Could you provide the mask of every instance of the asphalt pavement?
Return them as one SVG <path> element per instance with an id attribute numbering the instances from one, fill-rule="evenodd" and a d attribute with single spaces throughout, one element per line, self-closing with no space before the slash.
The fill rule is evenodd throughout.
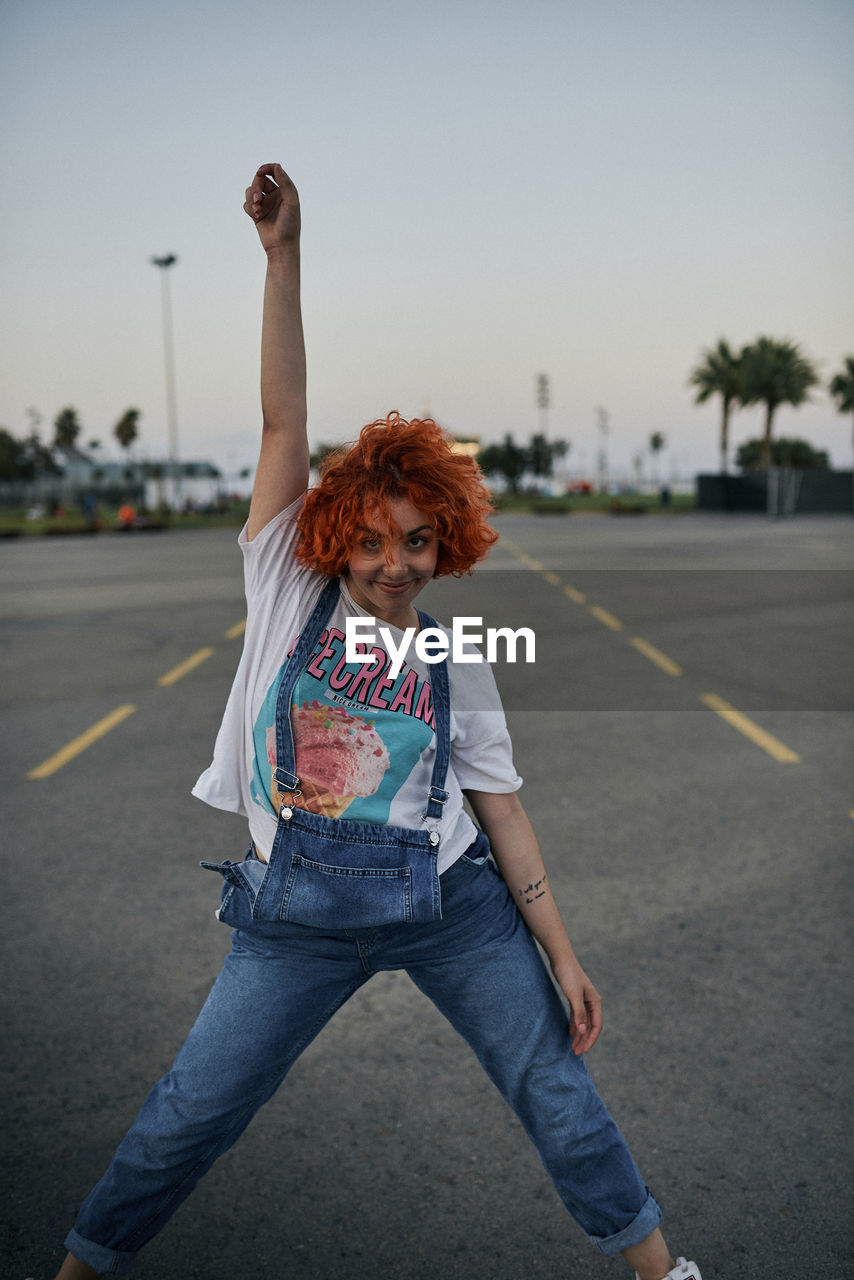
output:
<path id="1" fill-rule="evenodd" d="M 606 1029 L 588 1064 L 658 1200 L 673 1249 L 697 1258 L 706 1280 L 843 1279 L 851 1274 L 849 1137 L 851 846 L 854 830 L 854 518 L 500 516 L 501 542 L 474 578 L 431 583 L 422 600 L 437 617 L 480 616 L 485 627 L 533 628 L 537 661 L 495 664 L 531 813 L 576 950 L 604 997 Z M 153 1081 L 169 1066 L 228 949 L 229 932 L 213 918 L 219 888 L 197 862 L 243 856 L 244 820 L 206 808 L 188 794 L 209 757 L 240 649 L 243 608 L 240 556 L 231 530 L 23 541 L 0 546 L 4 889 L 4 1183 L 0 1219 L 4 1278 L 46 1280 L 59 1265 L 63 1237 Z M 133 1274 L 143 1280 L 558 1280 L 627 1276 L 625 1264 L 596 1255 L 566 1214 L 519 1125 L 457 1036 L 403 974 L 384 974 L 359 991 L 297 1062 L 284 1086 L 141 1257 Z"/>

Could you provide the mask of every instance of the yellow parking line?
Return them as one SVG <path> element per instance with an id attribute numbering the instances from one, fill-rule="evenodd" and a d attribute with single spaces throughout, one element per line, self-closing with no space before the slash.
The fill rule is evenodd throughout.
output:
<path id="1" fill-rule="evenodd" d="M 635 637 L 629 643 L 667 674 L 675 677 L 684 674 L 682 668 L 654 646 L 640 637 Z"/>
<path id="2" fill-rule="evenodd" d="M 799 763 L 801 757 L 715 694 L 702 694 L 701 701 L 749 739 L 780 763 Z"/>
<path id="3" fill-rule="evenodd" d="M 530 556 L 509 539 L 502 535 L 500 543 L 518 559 L 529 568 L 535 571 L 540 572 L 544 571 L 544 567 L 542 563 Z"/>
<path id="4" fill-rule="evenodd" d="M 232 639 L 236 638 L 245 632 L 246 626 L 246 619 L 244 619 L 228 629 L 224 634 L 226 639 Z"/>
<path id="5" fill-rule="evenodd" d="M 563 588 L 564 594 L 575 603 L 581 604 L 586 603 L 587 597 L 575 588 L 568 585 Z"/>
<path id="6" fill-rule="evenodd" d="M 169 686 L 175 683 L 185 675 L 213 655 L 215 650 L 209 646 L 198 651 L 183 662 L 159 678 L 156 683 L 161 686 Z"/>
<path id="7" fill-rule="evenodd" d="M 615 631 L 623 629 L 623 624 L 612 614 L 606 610 L 598 606 L 589 606 L 588 611 L 596 618 L 606 626 Z"/>
<path id="8" fill-rule="evenodd" d="M 119 707 L 85 731 L 48 759 L 28 773 L 27 777 L 33 779 L 43 779 L 49 777 L 136 711 L 136 706 L 127 704 Z"/>
<path id="9" fill-rule="evenodd" d="M 560 586 L 560 578 L 554 573 L 550 571 L 545 571 L 541 574 L 545 581 L 555 586 Z"/>

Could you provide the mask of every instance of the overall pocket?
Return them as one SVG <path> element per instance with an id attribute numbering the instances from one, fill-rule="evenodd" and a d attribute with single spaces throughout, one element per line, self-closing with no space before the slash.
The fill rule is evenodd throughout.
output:
<path id="1" fill-rule="evenodd" d="M 334 866 L 315 861 L 299 853 L 293 853 L 281 908 L 281 919 L 306 925 L 339 929 L 356 929 L 410 921 L 413 917 L 413 879 L 411 867 L 378 868 Z"/>
<path id="2" fill-rule="evenodd" d="M 223 878 L 221 902 L 215 914 L 219 921 L 231 927 L 244 927 L 252 922 L 253 908 L 258 891 L 267 871 L 267 864 L 261 861 L 251 845 L 243 861 L 238 863 L 227 860 L 219 864 L 206 861 L 199 862 L 202 868 L 218 872 Z"/>
<path id="3" fill-rule="evenodd" d="M 475 868 L 482 868 L 490 862 L 490 846 L 488 838 L 483 830 L 478 829 L 476 837 L 472 844 L 459 856 L 458 861 L 463 864 Z"/>
<path id="4" fill-rule="evenodd" d="M 376 927 L 396 923 L 427 923 L 441 918 L 441 893 L 437 869 L 438 835 L 433 832 L 330 818 L 300 809 L 284 807 L 271 853 L 269 870 L 252 905 L 252 918 L 340 930 Z"/>

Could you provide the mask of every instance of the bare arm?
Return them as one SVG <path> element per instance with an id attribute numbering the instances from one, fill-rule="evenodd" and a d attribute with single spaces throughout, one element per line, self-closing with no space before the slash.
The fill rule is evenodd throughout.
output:
<path id="1" fill-rule="evenodd" d="M 260 167 L 246 192 L 245 211 L 253 219 L 268 260 L 264 297 L 261 360 L 262 439 L 248 522 L 248 538 L 253 539 L 267 523 L 305 491 L 308 481 L 309 453 L 306 429 L 306 362 L 300 302 L 300 211 L 297 190 L 278 163 Z"/>
<path id="2" fill-rule="evenodd" d="M 573 1051 L 578 1055 L 592 1048 L 602 1029 L 601 998 L 578 962 L 552 894 L 540 849 L 532 826 L 516 793 L 499 794 L 467 790 L 466 795 L 481 826 L 488 836 L 496 863 L 528 927 L 546 952 L 555 978 L 569 1001 L 572 1012 L 570 1023 Z"/>

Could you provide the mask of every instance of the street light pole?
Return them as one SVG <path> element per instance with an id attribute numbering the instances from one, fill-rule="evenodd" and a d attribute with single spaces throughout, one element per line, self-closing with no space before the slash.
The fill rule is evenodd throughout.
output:
<path id="1" fill-rule="evenodd" d="M 169 444 L 169 458 L 173 475 L 176 499 L 180 499 L 181 489 L 181 481 L 178 454 L 178 431 L 175 377 L 174 342 L 168 269 L 178 263 L 176 254 L 169 254 L 161 257 L 154 256 L 150 258 L 151 263 L 160 269 L 163 337 L 167 408 L 167 425 Z"/>
<path id="2" fill-rule="evenodd" d="M 608 492 L 610 487 L 609 480 L 609 473 L 607 441 L 610 430 L 610 421 L 608 412 L 603 406 L 596 406 L 595 410 L 600 442 L 598 457 L 599 483 L 601 492 Z"/>
<path id="3" fill-rule="evenodd" d="M 550 380 L 548 374 L 541 373 L 537 375 L 536 382 L 537 393 L 536 393 L 540 433 L 547 439 L 548 435 L 548 411 L 550 407 Z"/>

